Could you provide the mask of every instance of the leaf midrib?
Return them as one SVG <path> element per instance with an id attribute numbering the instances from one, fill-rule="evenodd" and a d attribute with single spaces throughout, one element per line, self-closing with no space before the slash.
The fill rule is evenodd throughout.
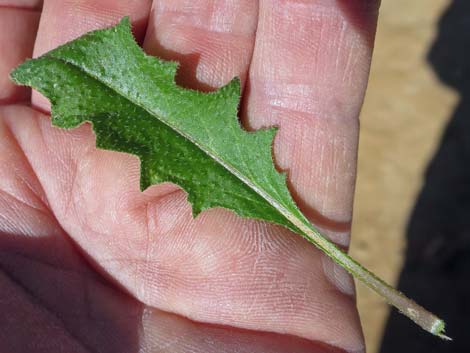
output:
<path id="1" fill-rule="evenodd" d="M 299 229 L 304 233 L 306 225 L 312 231 L 311 225 L 304 222 L 293 214 L 289 210 L 279 203 L 255 183 L 246 178 L 239 170 L 229 163 L 218 157 L 216 153 L 209 148 L 200 144 L 189 135 L 184 133 L 174 126 L 160 118 L 158 114 L 150 110 L 140 103 L 127 96 L 109 82 L 101 78 L 92 71 L 78 65 L 72 61 L 72 62 L 59 57 L 47 55 L 48 58 L 62 62 L 67 65 L 71 65 L 80 71 L 107 87 L 126 100 L 142 109 L 175 132 L 195 145 L 207 155 L 221 165 L 227 170 L 260 196 L 273 207 L 294 226 Z"/>

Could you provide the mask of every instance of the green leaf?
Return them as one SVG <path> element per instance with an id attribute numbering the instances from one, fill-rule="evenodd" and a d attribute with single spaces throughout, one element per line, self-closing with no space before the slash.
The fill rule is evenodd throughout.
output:
<path id="1" fill-rule="evenodd" d="M 128 18 L 124 18 L 117 26 L 108 29 L 91 32 L 36 59 L 27 61 L 12 72 L 11 77 L 16 83 L 33 87 L 50 99 L 52 106 L 52 124 L 62 128 L 73 128 L 87 121 L 92 122 L 98 148 L 126 152 L 139 156 L 141 163 L 141 188 L 166 181 L 180 185 L 187 193 L 195 216 L 207 208 L 222 207 L 235 211 L 238 215 L 279 224 L 301 235 L 314 244 L 347 270 L 377 292 L 428 331 L 441 336 L 444 328 L 443 322 L 396 291 L 352 259 L 319 233 L 298 209 L 287 188 L 285 175 L 275 169 L 272 158 L 272 142 L 276 132 L 274 128 L 252 132 L 244 131 L 236 118 L 240 95 L 240 84 L 237 78 L 214 93 L 204 93 L 179 87 L 174 80 L 177 64 L 145 55 L 132 36 Z"/>

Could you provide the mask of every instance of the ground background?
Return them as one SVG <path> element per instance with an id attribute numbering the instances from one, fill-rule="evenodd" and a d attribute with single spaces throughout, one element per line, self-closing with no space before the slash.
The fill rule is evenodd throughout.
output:
<path id="1" fill-rule="evenodd" d="M 361 118 L 361 132 L 359 154 L 359 163 L 351 253 L 357 259 L 392 284 L 397 285 L 405 258 L 407 244 L 406 237 L 408 224 L 423 186 L 424 176 L 427 168 L 440 146 L 442 135 L 459 101 L 459 92 L 443 84 L 438 77 L 428 59 L 429 52 L 436 40 L 439 31 L 438 22 L 452 2 L 460 2 L 449 0 L 383 0 L 381 9 L 375 50 L 369 86 Z M 379 297 L 361 285 L 358 285 L 358 303 L 369 353 L 379 352 L 389 309 Z"/>

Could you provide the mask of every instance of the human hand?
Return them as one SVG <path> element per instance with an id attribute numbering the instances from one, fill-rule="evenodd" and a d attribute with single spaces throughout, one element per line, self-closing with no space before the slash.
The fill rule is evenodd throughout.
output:
<path id="1" fill-rule="evenodd" d="M 366 86 L 378 4 L 371 0 L 262 0 L 214 1 L 156 0 L 150 13 L 151 2 L 142 0 L 122 1 L 45 1 L 36 37 L 39 12 L 31 9 L 38 1 L 0 1 L 0 102 L 0 313 L 0 346 L 8 352 L 263 352 L 362 352 L 364 345 L 354 300 L 354 287 L 350 277 L 305 240 L 277 226 L 240 218 L 225 209 L 208 210 L 193 220 L 185 193 L 170 183 L 154 186 L 143 193 L 139 192 L 139 163 L 135 156 L 97 149 L 89 124 L 69 131 L 51 128 L 48 116 L 40 112 L 50 109 L 46 99 L 33 93 L 31 109 L 28 89 L 13 86 L 7 79 L 8 72 L 32 52 L 37 56 L 92 29 L 114 25 L 123 15 L 131 15 L 136 35 L 148 53 L 182 62 L 177 81 L 184 86 L 206 90 L 225 84 L 236 75 L 246 83 L 241 107 L 241 119 L 249 130 L 274 125 L 281 127 L 274 142 L 274 157 L 279 168 L 288 171 L 289 186 L 301 209 L 323 232 L 344 247 L 348 245 L 357 152 L 358 116 Z"/>

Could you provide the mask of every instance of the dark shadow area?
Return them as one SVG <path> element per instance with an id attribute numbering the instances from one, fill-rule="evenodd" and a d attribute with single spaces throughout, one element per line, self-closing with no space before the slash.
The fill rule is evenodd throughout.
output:
<path id="1" fill-rule="evenodd" d="M 439 147 L 429 166 L 425 176 L 425 183 L 411 216 L 407 231 L 408 244 L 405 264 L 399 279 L 399 289 L 444 319 L 447 324 L 447 334 L 455 340 L 451 342 L 445 342 L 422 331 L 408 319 L 394 311 L 389 318 L 382 343 L 381 353 L 410 352 L 416 353 L 425 352 L 470 352 L 470 156 L 470 2 L 466 0 L 453 0 L 439 22 L 438 35 L 428 55 L 428 60 L 442 82 L 456 89 L 462 97 L 445 130 Z"/>
<path id="2" fill-rule="evenodd" d="M 57 352 L 92 352 L 133 353 L 139 351 L 139 330 L 142 320 L 142 306 L 134 300 L 96 273 L 87 262 L 76 252 L 73 244 L 61 237 L 43 236 L 30 237 L 0 232 L 0 352 L 36 352 L 40 353 Z"/>

